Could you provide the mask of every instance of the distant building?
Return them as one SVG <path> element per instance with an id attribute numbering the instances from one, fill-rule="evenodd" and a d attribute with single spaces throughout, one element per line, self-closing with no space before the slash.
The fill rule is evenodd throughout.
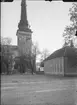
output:
<path id="1" fill-rule="evenodd" d="M 36 71 L 39 71 L 40 69 L 40 62 L 36 62 Z"/>
<path id="2" fill-rule="evenodd" d="M 58 50 L 51 54 L 48 58 L 44 60 L 44 71 L 46 74 L 57 75 L 64 75 L 62 76 L 71 75 L 77 75 L 77 48 L 69 47 L 68 46 L 63 48 L 62 48 Z"/>

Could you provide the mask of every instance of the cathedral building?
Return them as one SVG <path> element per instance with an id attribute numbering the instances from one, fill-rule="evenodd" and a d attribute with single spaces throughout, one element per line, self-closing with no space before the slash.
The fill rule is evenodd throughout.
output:
<path id="1" fill-rule="evenodd" d="M 17 46 L 11 46 L 11 51 L 14 53 L 12 53 L 14 58 L 18 56 L 22 56 L 20 55 L 24 54 L 22 55 L 31 54 L 32 42 L 32 32 L 29 25 L 27 18 L 27 11 L 26 4 L 26 0 L 22 0 L 21 3 L 21 14 L 20 21 L 18 25 L 18 29 L 16 34 L 17 38 Z"/>
<path id="2" fill-rule="evenodd" d="M 27 18 L 27 14 L 26 1 L 24 0 L 22 0 L 21 5 L 21 18 L 19 23 L 18 26 L 17 35 L 16 33 L 17 37 L 17 42 L 19 55 L 24 54 L 30 54 L 31 53 L 32 39 L 32 32 L 29 26 Z"/>
<path id="3" fill-rule="evenodd" d="M 29 25 L 27 18 L 27 11 L 26 4 L 26 0 L 22 0 L 21 3 L 21 14 L 20 21 L 18 25 L 18 29 L 16 34 L 17 38 L 17 46 L 13 45 L 8 47 L 10 47 L 10 49 L 13 59 L 13 67 L 14 69 L 15 62 L 18 58 L 19 59 L 20 56 L 25 55 L 26 56 L 27 55 L 31 55 L 32 53 L 31 54 L 32 50 L 32 32 Z M 32 58 L 31 62 L 34 62 L 34 59 Z"/>

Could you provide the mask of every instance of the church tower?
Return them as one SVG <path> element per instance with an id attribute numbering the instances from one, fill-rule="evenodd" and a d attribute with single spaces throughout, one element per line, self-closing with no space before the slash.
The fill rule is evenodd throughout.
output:
<path id="1" fill-rule="evenodd" d="M 21 16 L 20 21 L 18 25 L 18 28 L 16 36 L 17 34 L 17 39 L 18 43 L 17 41 L 19 53 L 19 55 L 25 54 L 23 55 L 30 54 L 31 53 L 32 39 L 32 32 L 29 26 L 27 18 L 27 11 L 26 4 L 26 0 L 22 0 L 21 3 Z"/>

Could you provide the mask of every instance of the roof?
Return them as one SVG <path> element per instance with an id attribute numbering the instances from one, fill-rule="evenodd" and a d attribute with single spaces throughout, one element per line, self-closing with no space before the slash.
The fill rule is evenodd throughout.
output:
<path id="1" fill-rule="evenodd" d="M 18 46 L 14 45 L 10 45 L 9 47 L 13 50 L 19 49 L 18 48 Z"/>
<path id="2" fill-rule="evenodd" d="M 66 46 L 66 47 L 60 49 L 55 51 L 56 52 L 54 52 L 48 57 L 43 61 L 49 60 L 60 57 L 77 57 L 77 48 L 73 48 L 73 47 Z"/>
<path id="3" fill-rule="evenodd" d="M 13 50 L 17 50 L 18 48 L 18 46 L 14 45 L 8 45 L 9 48 Z M 7 45 L 2 45 L 5 47 L 7 47 Z"/>

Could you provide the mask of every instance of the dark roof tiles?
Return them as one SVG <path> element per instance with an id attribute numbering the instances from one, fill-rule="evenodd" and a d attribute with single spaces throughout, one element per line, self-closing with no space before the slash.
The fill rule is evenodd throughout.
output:
<path id="1" fill-rule="evenodd" d="M 73 56 L 77 57 L 77 48 L 73 48 L 68 46 L 63 48 L 62 48 L 58 50 L 57 50 L 54 52 L 48 57 L 43 61 L 49 60 L 60 57 L 64 57 L 64 56 L 68 57 L 72 57 Z"/>

